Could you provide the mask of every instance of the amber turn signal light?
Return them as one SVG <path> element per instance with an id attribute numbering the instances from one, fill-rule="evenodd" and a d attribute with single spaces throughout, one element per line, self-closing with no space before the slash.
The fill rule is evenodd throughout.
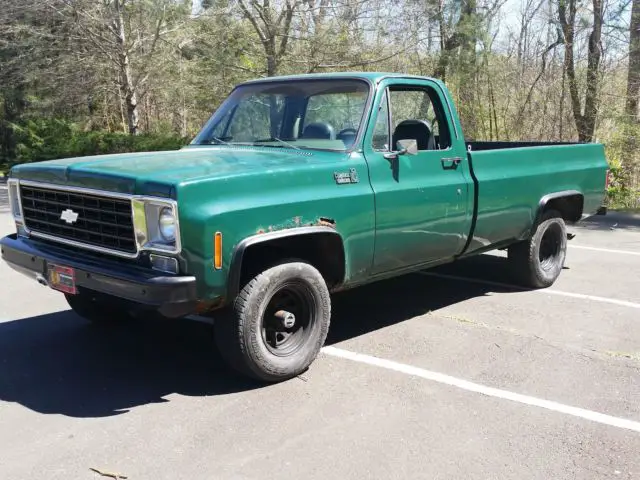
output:
<path id="1" fill-rule="evenodd" d="M 222 236 L 221 232 L 216 232 L 214 238 L 214 269 L 222 269 Z"/>

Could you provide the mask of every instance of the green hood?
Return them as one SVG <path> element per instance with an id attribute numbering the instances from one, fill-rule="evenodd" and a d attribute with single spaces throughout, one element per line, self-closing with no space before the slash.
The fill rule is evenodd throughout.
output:
<path id="1" fill-rule="evenodd" d="M 319 155 L 306 151 L 279 148 L 242 146 L 190 146 L 176 151 L 115 154 L 62 159 L 30 164 L 25 164 L 13 167 L 11 177 L 59 185 L 64 185 L 131 194 L 170 196 L 174 195 L 174 188 L 179 185 L 197 181 L 256 173 L 260 171 L 285 169 L 310 163 L 328 153 L 317 151 Z"/>

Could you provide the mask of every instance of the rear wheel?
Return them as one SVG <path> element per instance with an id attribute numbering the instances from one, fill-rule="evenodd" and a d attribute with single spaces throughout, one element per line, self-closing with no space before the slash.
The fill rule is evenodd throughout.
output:
<path id="1" fill-rule="evenodd" d="M 67 302 L 71 308 L 76 314 L 94 324 L 101 325 L 118 325 L 133 320 L 133 317 L 126 308 L 115 299 L 105 296 L 88 292 L 82 292 L 75 295 L 65 294 Z"/>
<path id="2" fill-rule="evenodd" d="M 551 286 L 556 280 L 560 274 L 565 262 L 567 246 L 567 237 L 566 226 L 560 213 L 554 210 L 547 210 L 542 216 L 534 234 L 530 239 L 510 246 L 508 250 L 508 257 L 516 280 L 524 286 L 535 288 L 543 288 Z"/>
<path id="3" fill-rule="evenodd" d="M 322 275 L 312 266 L 303 262 L 291 262 L 278 265 L 259 273 L 246 284 L 229 309 L 215 323 L 217 345 L 227 363 L 241 373 L 258 380 L 272 382 L 282 381 L 303 373 L 316 358 L 327 336 L 330 321 L 331 307 L 329 292 Z"/>

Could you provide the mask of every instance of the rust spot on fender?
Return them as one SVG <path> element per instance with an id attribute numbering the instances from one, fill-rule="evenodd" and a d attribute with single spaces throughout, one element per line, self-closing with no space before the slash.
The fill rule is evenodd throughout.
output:
<path id="1" fill-rule="evenodd" d="M 266 229 L 261 227 L 256 230 L 256 234 L 262 234 L 267 232 L 265 231 L 271 232 L 298 228 L 296 227 L 311 226 L 327 226 L 333 228 L 336 226 L 335 220 L 327 217 L 319 217 L 314 221 L 310 221 L 303 219 L 301 216 L 297 216 L 292 218 L 292 219 L 281 224 L 269 225 Z"/>
<path id="2" fill-rule="evenodd" d="M 332 228 L 336 228 L 335 227 L 336 224 L 334 219 L 329 218 L 325 217 L 319 217 L 317 221 L 317 225 L 323 226 L 327 226 Z"/>
<path id="3" fill-rule="evenodd" d="M 196 314 L 204 314 L 212 311 L 220 307 L 225 301 L 225 297 L 221 296 L 213 300 L 203 301 L 199 301 L 196 306 Z"/>

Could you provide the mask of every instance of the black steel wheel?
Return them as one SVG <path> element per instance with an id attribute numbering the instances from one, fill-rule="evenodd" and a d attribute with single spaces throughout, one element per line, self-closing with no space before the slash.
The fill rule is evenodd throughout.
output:
<path id="1" fill-rule="evenodd" d="M 291 283 L 284 286 L 274 294 L 267 306 L 263 315 L 261 328 L 263 340 L 271 353 L 278 356 L 286 356 L 290 355 L 303 346 L 308 340 L 317 319 L 315 313 L 315 300 L 313 294 L 306 285 L 298 283 Z"/>
<path id="2" fill-rule="evenodd" d="M 550 286 L 556 281 L 562 270 L 566 259 L 567 241 L 567 235 L 565 223 L 560 213 L 554 210 L 547 210 L 543 214 L 532 237 L 528 240 L 511 245 L 508 250 L 508 257 L 516 281 L 524 286 L 534 288 L 545 288 Z"/>
<path id="3" fill-rule="evenodd" d="M 563 228 L 559 222 L 552 222 L 547 227 L 542 236 L 538 250 L 538 260 L 542 269 L 547 270 L 553 269 L 555 265 L 557 265 L 563 254 L 563 235 L 565 239 L 567 234 L 563 232 Z"/>
<path id="4" fill-rule="evenodd" d="M 325 341 L 330 323 L 331 305 L 329 293 L 325 281 L 316 268 L 304 262 L 290 262 L 274 266 L 257 275 L 246 284 L 226 313 L 215 319 L 216 342 L 225 360 L 231 367 L 248 376 L 262 381 L 275 382 L 285 380 L 300 374 L 314 361 Z"/>

